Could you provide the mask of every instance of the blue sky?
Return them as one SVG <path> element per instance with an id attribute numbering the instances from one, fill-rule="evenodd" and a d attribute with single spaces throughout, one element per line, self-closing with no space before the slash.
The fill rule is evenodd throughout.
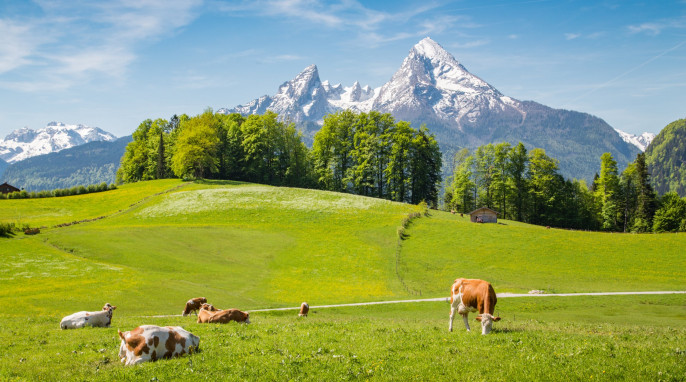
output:
<path id="1" fill-rule="evenodd" d="M 686 0 L 662 1 L 576 1 L 568 0 L 496 1 L 482 0 L 448 1 L 263 0 L 241 1 L 199 0 L 36 0 L 0 1 L 0 138 L 21 127 L 41 128 L 51 121 L 98 126 L 118 136 L 128 135 L 146 118 L 167 118 L 176 113 L 198 114 L 206 108 L 232 107 L 266 94 L 274 94 L 281 83 L 291 79 L 310 64 L 317 64 L 321 79 L 349 86 L 356 80 L 376 88 L 389 80 L 413 45 L 428 35 L 450 52 L 470 71 L 509 96 L 521 100 L 532 100 L 550 106 L 595 114 L 614 127 L 636 134 L 647 131 L 656 133 L 669 122 L 686 117 Z"/>

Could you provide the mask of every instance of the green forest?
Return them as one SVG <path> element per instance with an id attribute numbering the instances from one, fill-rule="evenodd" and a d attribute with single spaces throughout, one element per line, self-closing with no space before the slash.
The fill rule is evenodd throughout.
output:
<path id="1" fill-rule="evenodd" d="M 441 154 L 435 138 L 423 127 L 418 130 L 403 121 L 396 122 L 390 114 L 341 112 L 325 117 L 322 129 L 315 135 L 312 150 L 308 149 L 294 123 L 279 121 L 276 113 L 244 117 L 239 114 L 223 115 L 209 109 L 197 116 L 173 116 L 169 121 L 162 119 L 143 121 L 133 134 L 133 140 L 127 147 L 117 174 L 117 181 L 125 183 L 173 177 L 189 179 L 205 178 L 238 180 L 273 185 L 325 189 L 412 203 L 426 202 L 434 207 L 438 205 L 438 191 L 441 180 Z"/>
<path id="2" fill-rule="evenodd" d="M 481 146 L 475 150 L 461 149 L 452 159 L 452 174 L 443 182 L 441 171 L 443 160 L 437 141 L 425 126 L 414 129 L 408 122 L 395 120 L 390 114 L 343 111 L 325 116 L 321 129 L 315 134 L 312 149 L 308 148 L 295 124 L 282 121 L 272 112 L 261 115 L 218 114 L 209 109 L 201 114 L 143 121 L 133 135 L 133 140 L 127 147 L 117 174 L 117 182 L 123 183 L 176 177 L 186 179 L 226 179 L 281 186 L 323 189 L 416 204 L 423 201 L 432 207 L 466 213 L 483 206 L 496 210 L 500 218 L 553 227 L 621 232 L 649 232 L 686 231 L 686 200 L 675 193 L 667 193 L 661 197 L 653 189 L 645 154 L 641 153 L 621 174 L 610 152 L 599 157 L 599 170 L 590 186 L 584 180 L 566 179 L 559 173 L 559 161 L 538 147 L 529 151 L 521 142 L 516 147 L 506 142 Z M 440 199 L 441 186 L 445 191 Z"/>
<path id="3" fill-rule="evenodd" d="M 677 193 L 682 196 L 686 196 L 686 119 L 680 119 L 669 124 L 664 128 L 660 132 L 651 143 L 646 150 L 646 159 L 652 178 L 652 183 L 659 194 L 663 194 L 672 191 Z"/>
<path id="4" fill-rule="evenodd" d="M 494 145 L 490 144 L 479 147 L 473 152 L 463 149 L 454 156 L 453 174 L 447 182 L 444 203 L 447 208 L 459 212 L 468 212 L 482 205 L 496 210 L 501 218 L 554 227 L 622 232 L 649 232 L 686 231 L 686 198 L 681 198 L 675 193 L 668 193 L 659 198 L 653 189 L 644 153 L 638 154 L 635 160 L 620 174 L 616 162 L 610 153 L 602 154 L 599 163 L 600 170 L 589 187 L 584 180 L 566 180 L 559 174 L 559 163 L 556 159 L 549 157 L 543 149 L 538 148 L 528 151 L 521 142 L 513 147 L 507 142 Z"/>

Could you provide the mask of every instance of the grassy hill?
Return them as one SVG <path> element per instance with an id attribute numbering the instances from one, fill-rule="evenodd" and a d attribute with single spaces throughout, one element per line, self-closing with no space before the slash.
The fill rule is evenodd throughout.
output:
<path id="1" fill-rule="evenodd" d="M 179 315 L 187 298 L 203 295 L 220 308 L 234 307 L 246 310 L 294 306 L 305 300 L 312 305 L 412 298 L 444 297 L 455 277 L 475 277 L 490 280 L 498 292 L 524 292 L 534 289 L 563 292 L 686 290 L 686 260 L 681 252 L 686 246 L 685 234 L 638 235 L 583 232 L 549 229 L 508 221 L 495 225 L 470 224 L 463 217 L 435 211 L 412 222 L 398 250 L 397 228 L 408 214 L 421 210 L 415 206 L 337 193 L 230 182 L 183 183 L 177 179 L 129 184 L 108 192 L 60 198 L 0 201 L 0 221 L 44 227 L 40 235 L 0 239 L 0 339 L 8 350 L 0 353 L 0 379 L 92 379 L 96 380 L 202 378 L 279 379 L 522 379 L 654 379 L 677 380 L 685 374 L 686 295 L 500 299 L 497 313 L 505 318 L 490 337 L 464 332 L 458 317 L 454 334 L 447 333 L 449 307 L 443 302 L 313 310 L 309 318 L 297 321 L 294 312 L 253 312 L 251 325 L 206 326 L 188 317 L 148 317 L 154 315 Z M 201 354 L 127 369 L 118 363 L 116 330 L 147 324 L 181 325 L 201 337 Z M 105 301 L 117 305 L 112 328 L 60 331 L 59 318 L 79 310 L 98 310 Z M 451 361 L 466 345 L 472 349 L 463 359 L 473 367 L 456 369 Z M 100 218 L 104 218 L 56 228 L 60 224 Z"/>

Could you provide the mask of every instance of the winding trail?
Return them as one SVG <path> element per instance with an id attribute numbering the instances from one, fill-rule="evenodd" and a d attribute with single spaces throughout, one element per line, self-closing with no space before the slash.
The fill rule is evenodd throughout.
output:
<path id="1" fill-rule="evenodd" d="M 686 291 L 637 291 L 633 292 L 599 292 L 577 293 L 541 294 L 529 294 L 501 293 L 497 294 L 497 298 L 510 298 L 533 297 L 537 298 L 542 297 L 565 297 L 588 296 L 603 296 L 626 295 L 654 295 L 677 294 L 686 294 Z M 340 307 L 363 306 L 388 304 L 405 303 L 436 302 L 445 301 L 447 304 L 449 297 L 439 297 L 441 298 L 418 299 L 383 301 L 358 303 L 338 304 L 310 306 L 310 310 L 320 308 L 335 308 Z M 275 308 L 246 310 L 248 312 L 259 312 L 299 310 L 300 306 L 295 307 Z M 156 315 L 154 316 L 140 316 L 146 318 L 180 317 L 183 315 Z"/>

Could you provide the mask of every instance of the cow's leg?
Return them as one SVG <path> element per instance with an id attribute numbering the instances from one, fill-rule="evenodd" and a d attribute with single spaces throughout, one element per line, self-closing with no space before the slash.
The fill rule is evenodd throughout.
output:
<path id="1" fill-rule="evenodd" d="M 466 329 L 469 333 L 470 330 L 470 327 L 468 321 L 468 313 L 463 313 L 465 314 L 462 314 L 463 319 Z"/>
<path id="2" fill-rule="evenodd" d="M 468 319 L 469 309 L 460 301 L 458 306 L 457 307 L 458 314 L 460 314 L 463 318 L 464 323 L 467 330 L 468 331 L 470 331 L 470 327 L 468 321 Z"/>
<path id="3" fill-rule="evenodd" d="M 456 309 L 454 306 L 451 306 L 450 318 L 449 323 L 449 331 L 452 332 L 453 328 L 453 322 Z"/>

